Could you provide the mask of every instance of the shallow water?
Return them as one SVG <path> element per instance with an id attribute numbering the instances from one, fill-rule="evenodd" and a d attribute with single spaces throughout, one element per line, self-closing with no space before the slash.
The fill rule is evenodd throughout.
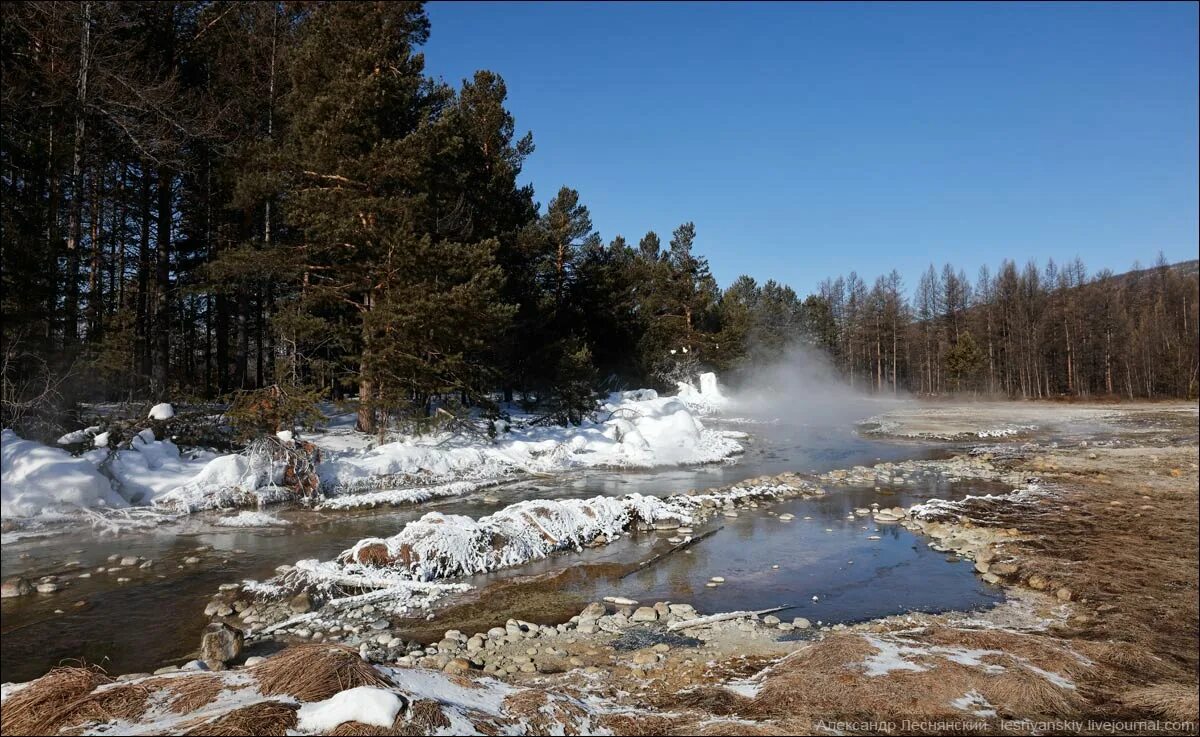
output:
<path id="1" fill-rule="evenodd" d="M 0 575 L 32 577 L 66 571 L 64 591 L 7 599 L 0 603 L 0 681 L 27 680 L 66 660 L 84 658 L 117 673 L 149 670 L 187 658 L 197 648 L 205 604 L 221 583 L 272 576 L 275 566 L 305 558 L 329 559 L 363 537 L 392 535 L 405 523 L 431 510 L 477 517 L 524 498 L 564 498 L 636 492 L 661 496 L 789 470 L 805 472 L 945 453 L 936 446 L 886 443 L 863 439 L 847 429 L 755 424 L 736 427 L 754 433 L 738 462 L 697 468 L 632 472 L 594 471 L 509 484 L 458 498 L 415 506 L 337 513 L 278 508 L 274 514 L 293 523 L 283 528 L 230 529 L 211 525 L 218 514 L 198 514 L 149 532 L 102 536 L 86 531 L 15 541 L 0 548 Z M 512 616 L 547 622 L 575 613 L 586 602 L 615 592 L 644 601 L 688 601 L 704 612 L 795 604 L 786 614 L 831 622 L 860 620 L 907 610 L 967 609 L 992 603 L 998 595 L 978 581 L 967 565 L 948 562 L 903 528 L 844 518 L 851 509 L 877 501 L 884 507 L 910 504 L 920 495 L 946 496 L 963 490 L 907 487 L 898 493 L 834 488 L 824 499 L 796 500 L 771 509 L 796 515 L 792 522 L 781 522 L 763 509 L 742 511 L 737 519 L 716 519 L 725 529 L 693 548 L 690 555 L 678 554 L 645 571 L 616 582 L 615 574 L 669 547 L 664 533 L 632 535 L 605 548 L 554 557 L 520 568 L 470 580 L 485 587 L 535 573 L 572 569 L 578 572 L 542 600 L 523 592 L 481 617 L 501 622 Z M 150 570 L 126 569 L 116 574 L 94 572 L 113 554 L 142 556 L 157 561 Z M 414 623 L 413 633 L 451 626 L 454 613 L 478 608 L 477 604 L 451 608 L 430 623 Z M 715 589 L 703 585 L 714 574 L 728 581 Z M 193 566 L 182 563 L 191 554 L 203 559 Z M 132 579 L 118 585 L 118 575 Z"/>

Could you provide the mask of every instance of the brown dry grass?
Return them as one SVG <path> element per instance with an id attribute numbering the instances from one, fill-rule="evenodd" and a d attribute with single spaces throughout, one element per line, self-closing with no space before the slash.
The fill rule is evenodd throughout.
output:
<path id="1" fill-rule="evenodd" d="M 297 723 L 296 706 L 279 701 L 269 700 L 235 709 L 183 732 L 187 737 L 284 737 Z"/>
<path id="2" fill-rule="evenodd" d="M 1195 723 L 1200 720 L 1200 695 L 1195 684 L 1190 685 L 1181 683 L 1163 683 L 1130 691 L 1121 697 L 1122 702 L 1127 706 L 1148 712 L 1157 717 L 1169 720 Z"/>
<path id="3" fill-rule="evenodd" d="M 670 708 L 682 708 L 700 711 L 709 714 L 724 716 L 747 713 L 752 703 L 752 699 L 719 686 L 701 686 L 678 693 L 670 699 Z"/>
<path id="4" fill-rule="evenodd" d="M 102 670 L 94 666 L 66 667 L 54 669 L 7 699 L 0 713 L 0 735 L 42 735 L 54 733 L 63 725 L 64 708 L 84 698 L 98 686 L 113 682 Z"/>
<path id="5" fill-rule="evenodd" d="M 174 698 L 168 703 L 167 708 L 176 713 L 183 714 L 189 713 L 214 702 L 220 693 L 227 688 L 235 690 L 245 686 L 229 684 L 218 675 L 201 673 L 149 679 L 140 683 L 153 691 L 157 689 L 167 690 L 174 694 Z"/>
<path id="6" fill-rule="evenodd" d="M 261 692 L 267 695 L 286 694 L 303 701 L 320 701 L 331 697 L 340 691 L 360 686 L 391 687 L 390 683 L 374 667 L 362 660 L 357 652 L 347 647 L 322 644 L 292 646 L 248 670 L 258 681 Z"/>
<path id="7" fill-rule="evenodd" d="M 1064 718 L 1077 714 L 1080 707 L 1078 699 L 1070 690 L 1057 686 L 1042 676 L 1020 665 L 1007 667 L 1003 672 L 987 678 L 977 689 L 1004 715 L 1023 718 L 1042 715 Z"/>
<path id="8" fill-rule="evenodd" d="M 556 734 L 579 735 L 581 723 L 587 718 L 587 712 L 577 704 L 569 700 L 558 698 L 551 698 L 547 692 L 534 689 L 524 689 L 508 696 L 504 699 L 502 707 L 506 717 L 520 721 L 529 735 Z"/>

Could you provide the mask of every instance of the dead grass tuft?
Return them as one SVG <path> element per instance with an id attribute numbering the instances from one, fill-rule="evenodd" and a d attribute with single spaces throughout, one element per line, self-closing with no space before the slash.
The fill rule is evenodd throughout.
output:
<path id="1" fill-rule="evenodd" d="M 407 714 L 406 723 L 420 729 L 422 734 L 430 734 L 435 730 L 450 727 L 451 722 L 444 712 L 440 703 L 430 699 L 418 699 L 411 702 Z"/>
<path id="2" fill-rule="evenodd" d="M 141 683 L 151 690 L 161 689 L 171 692 L 175 696 L 166 706 L 173 712 L 183 714 L 192 712 L 214 702 L 222 691 L 227 688 L 235 690 L 245 687 L 241 685 L 229 685 L 219 676 L 211 674 L 184 675 L 150 679 Z"/>
<path id="3" fill-rule="evenodd" d="M 618 736 L 657 735 L 673 734 L 683 722 L 679 718 L 662 716 L 655 714 L 635 713 L 628 713 L 599 715 L 598 720 L 601 726 Z"/>
<path id="4" fill-rule="evenodd" d="M 1052 715 L 1056 717 L 1065 717 L 1077 713 L 1079 704 L 1074 694 L 1065 689 L 1055 685 L 1040 675 L 1022 666 L 1014 665 L 984 681 L 978 690 L 995 706 L 1000 714 L 1022 717 L 1037 715 Z"/>
<path id="5" fill-rule="evenodd" d="M 742 736 L 751 737 L 772 737 L 796 734 L 801 733 L 791 732 L 770 723 L 751 723 L 736 721 L 715 721 L 685 725 L 672 733 L 682 735 L 697 735 L 707 737 L 738 737 Z"/>
<path id="6" fill-rule="evenodd" d="M 374 667 L 362 660 L 357 652 L 347 647 L 322 644 L 292 646 L 248 670 L 258 680 L 260 691 L 267 695 L 287 694 L 302 701 L 320 701 L 331 697 L 340 691 L 360 686 L 391 687 L 390 683 Z"/>
<path id="7" fill-rule="evenodd" d="M 747 713 L 753 703 L 752 699 L 725 688 L 713 686 L 700 686 L 674 695 L 669 701 L 672 707 L 698 710 L 713 715 L 726 716 Z"/>
<path id="8" fill-rule="evenodd" d="M 113 682 L 102 670 L 94 666 L 80 667 L 66 667 L 54 669 L 7 699 L 0 713 L 0 733 L 7 735 L 42 735 L 57 732 L 62 723 L 64 708 L 80 700 L 98 686 Z"/>
<path id="9" fill-rule="evenodd" d="M 1127 706 L 1146 711 L 1166 720 L 1190 722 L 1194 723 L 1200 720 L 1200 694 L 1194 684 L 1190 685 L 1181 683 L 1163 683 L 1133 690 L 1121 696 L 1121 701 Z"/>
<path id="10" fill-rule="evenodd" d="M 285 737 L 290 729 L 295 727 L 298 720 L 296 714 L 297 706 L 278 701 L 264 701 L 233 710 L 190 729 L 183 733 L 189 737 Z"/>
<path id="11" fill-rule="evenodd" d="M 335 729 L 328 733 L 330 737 L 372 737 L 376 736 L 385 737 L 405 737 L 409 735 L 424 735 L 431 734 L 431 732 L 417 732 L 400 728 L 395 724 L 389 728 L 383 728 L 354 721 L 339 724 Z"/>

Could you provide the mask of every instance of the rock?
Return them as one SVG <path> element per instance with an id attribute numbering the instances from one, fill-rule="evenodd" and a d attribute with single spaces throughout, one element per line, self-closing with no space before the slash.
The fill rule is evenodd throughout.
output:
<path id="1" fill-rule="evenodd" d="M 796 629 L 807 629 L 811 627 L 811 622 L 806 618 L 802 617 L 798 617 L 793 619 L 792 624 Z"/>
<path id="2" fill-rule="evenodd" d="M 653 622 L 658 620 L 659 615 L 658 611 L 651 607 L 639 607 L 632 615 L 631 621 L 636 622 Z"/>
<path id="3" fill-rule="evenodd" d="M 1015 575 L 1019 570 L 1019 566 L 1014 562 L 989 563 L 989 572 L 999 576 L 1008 577 Z"/>
<path id="4" fill-rule="evenodd" d="M 229 605 L 222 603 L 217 607 L 216 612 L 217 616 L 224 617 L 229 616 L 233 614 L 233 609 Z"/>
<path id="5" fill-rule="evenodd" d="M 1056 592 L 1056 597 L 1061 601 L 1065 602 L 1072 601 L 1073 593 L 1069 588 L 1061 587 Z"/>
<path id="6" fill-rule="evenodd" d="M 9 598 L 31 594 L 35 590 L 25 577 L 17 576 L 6 580 L 0 586 L 0 598 Z"/>
<path id="7" fill-rule="evenodd" d="M 1044 590 L 1048 587 L 1049 583 L 1047 579 L 1039 574 L 1034 574 L 1027 579 L 1027 584 L 1029 587 L 1039 591 Z"/>
<path id="8" fill-rule="evenodd" d="M 313 606 L 308 592 L 302 592 L 290 599 L 288 606 L 292 613 L 297 614 L 301 614 L 309 612 Z"/>
<path id="9" fill-rule="evenodd" d="M 796 628 L 792 623 L 784 622 L 780 622 L 777 626 L 778 630 L 786 632 L 791 631 Z"/>
<path id="10" fill-rule="evenodd" d="M 668 609 L 670 614 L 684 618 L 692 618 L 696 616 L 696 611 L 692 605 L 688 604 L 669 604 Z"/>
<path id="11" fill-rule="evenodd" d="M 244 635 L 241 630 L 230 626 L 224 623 L 214 623 L 207 626 L 202 636 L 200 651 L 200 659 L 211 668 L 218 664 L 223 665 L 235 659 L 241 652 L 244 642 Z"/>
<path id="12" fill-rule="evenodd" d="M 985 574 L 989 572 L 990 567 L 988 563 L 982 562 L 975 562 L 974 568 L 977 572 L 981 574 Z"/>
<path id="13" fill-rule="evenodd" d="M 794 519 L 794 515 L 790 513 L 783 513 L 778 516 L 778 519 L 782 521 L 788 521 Z"/>
<path id="14" fill-rule="evenodd" d="M 470 661 L 464 658 L 458 657 L 448 660 L 442 671 L 453 674 L 460 674 L 469 671 L 471 667 Z"/>
<path id="15" fill-rule="evenodd" d="M 607 614 L 607 609 L 601 602 L 592 602 L 585 607 L 579 616 L 581 621 L 586 620 L 595 620 Z"/>
<path id="16" fill-rule="evenodd" d="M 656 653 L 648 651 L 640 651 L 634 655 L 632 661 L 634 665 L 641 666 L 649 665 L 657 663 L 658 659 L 658 655 Z"/>
<path id="17" fill-rule="evenodd" d="M 995 585 L 1001 581 L 1000 577 L 993 573 L 988 572 L 982 575 L 982 579 L 987 583 Z"/>
<path id="18" fill-rule="evenodd" d="M 202 671 L 213 670 L 206 663 L 200 660 L 192 660 L 180 667 L 179 670 L 184 671 Z M 220 667 L 224 667 L 222 663 Z"/>
<path id="19" fill-rule="evenodd" d="M 505 637 L 507 633 L 506 628 L 494 627 L 489 629 L 487 635 L 490 640 L 499 640 Z"/>
<path id="20" fill-rule="evenodd" d="M 177 672 L 181 669 L 177 666 L 172 665 L 159 668 L 153 671 L 153 675 L 160 675 Z"/>
<path id="21" fill-rule="evenodd" d="M 639 601 L 623 597 L 611 596 L 609 597 L 604 597 L 604 601 L 611 603 L 617 606 L 633 607 L 637 605 Z"/>
<path id="22" fill-rule="evenodd" d="M 654 529 L 659 530 L 674 530 L 680 527 L 679 521 L 674 519 L 662 519 L 664 520 L 659 520 L 654 523 Z"/>
<path id="23" fill-rule="evenodd" d="M 254 666 L 266 661 L 266 658 L 261 656 L 249 656 L 245 661 L 244 665 L 248 667 Z"/>
<path id="24" fill-rule="evenodd" d="M 720 584 L 725 582 L 725 578 L 722 576 L 714 576 L 710 578 L 711 582 L 715 583 Z"/>
<path id="25" fill-rule="evenodd" d="M 375 620 L 370 624 L 370 628 L 377 631 L 386 629 L 390 626 L 390 622 L 385 618 L 380 618 Z"/>
<path id="26" fill-rule="evenodd" d="M 774 626 L 780 624 L 780 619 L 773 615 L 767 615 L 762 620 L 763 624 L 769 626 Z"/>
<path id="27" fill-rule="evenodd" d="M 120 559 L 120 566 L 133 566 L 138 564 L 142 561 L 139 557 L 135 556 L 126 556 Z"/>
<path id="28" fill-rule="evenodd" d="M 184 559 L 183 563 L 187 565 L 194 565 L 200 563 L 200 558 L 195 556 L 190 556 Z"/>
<path id="29" fill-rule="evenodd" d="M 590 621 L 581 623 L 577 628 L 577 631 L 581 634 L 591 635 L 597 631 L 597 626 Z"/>
<path id="30" fill-rule="evenodd" d="M 36 585 L 36 589 L 38 593 L 53 593 L 59 590 L 58 584 L 53 582 L 44 582 Z"/>

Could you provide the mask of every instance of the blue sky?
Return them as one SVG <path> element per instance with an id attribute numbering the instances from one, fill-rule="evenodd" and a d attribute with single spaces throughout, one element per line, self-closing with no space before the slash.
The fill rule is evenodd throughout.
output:
<path id="1" fill-rule="evenodd" d="M 433 34 L 425 49 L 428 72 L 456 84 L 482 67 L 504 76 L 519 131 L 532 130 L 537 148 L 523 173 L 544 205 L 563 183 L 578 189 L 602 236 L 636 240 L 650 228 L 665 238 L 684 220 L 697 223 L 697 243 L 723 287 L 741 273 L 784 281 L 805 295 L 824 277 L 856 270 L 869 281 L 895 267 L 910 288 L 928 263 L 951 261 L 973 277 L 982 263 L 1082 257 L 1091 271 L 1151 263 L 1161 249 L 1170 262 L 1198 257 L 1198 215 L 1197 4 L 929 4 L 437 3 L 428 4 Z"/>

